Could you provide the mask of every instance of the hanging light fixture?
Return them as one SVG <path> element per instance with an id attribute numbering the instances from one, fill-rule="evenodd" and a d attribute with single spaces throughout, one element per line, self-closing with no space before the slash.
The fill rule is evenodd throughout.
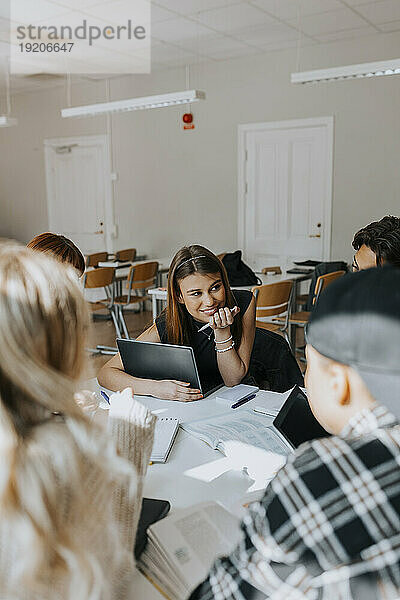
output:
<path id="1" fill-rule="evenodd" d="M 335 81 L 347 79 L 368 78 L 379 76 L 400 75 L 400 59 L 389 59 L 389 60 L 367 63 L 349 65 L 324 69 L 292 73 L 291 76 L 291 83 L 300 84 L 312 83 L 330 81 Z"/>
<path id="2" fill-rule="evenodd" d="M 11 117 L 11 105 L 10 82 L 10 72 L 9 68 L 8 57 L 5 57 L 5 70 L 4 68 L 5 73 L 6 93 L 6 114 L 0 115 L 0 127 L 7 127 L 14 126 L 18 124 L 18 120 Z"/>
<path id="3" fill-rule="evenodd" d="M 185 104 L 189 104 L 206 98 L 205 92 L 197 90 L 187 90 L 184 91 L 158 95 L 120 100 L 96 104 L 65 108 L 61 110 L 61 116 L 65 118 L 72 117 L 96 116 L 111 113 L 160 108 Z"/>

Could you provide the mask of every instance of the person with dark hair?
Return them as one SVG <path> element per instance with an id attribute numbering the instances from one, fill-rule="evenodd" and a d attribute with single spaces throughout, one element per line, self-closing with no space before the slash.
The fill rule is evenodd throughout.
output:
<path id="1" fill-rule="evenodd" d="M 27 245 L 28 248 L 50 254 L 62 262 L 72 265 L 77 271 L 80 277 L 82 276 L 85 270 L 85 260 L 83 254 L 75 244 L 68 238 L 62 235 L 49 232 L 44 232 L 34 237 Z"/>
<path id="2" fill-rule="evenodd" d="M 359 230 L 355 235 L 352 244 L 354 249 L 357 251 L 353 259 L 352 269 L 355 271 L 361 270 L 386 264 L 391 264 L 400 268 L 400 218 L 393 216 L 385 216 L 381 220 L 373 222 Z"/>
<path id="3" fill-rule="evenodd" d="M 201 383 L 206 391 L 220 384 L 233 386 L 241 382 L 248 372 L 255 332 L 255 300 L 251 292 L 246 290 L 237 290 L 234 295 L 229 285 L 226 269 L 218 257 L 209 250 L 198 244 L 181 248 L 173 259 L 169 269 L 167 307 L 152 326 L 142 333 L 137 339 L 143 341 L 192 346 L 195 356 Z M 98 373 L 99 384 L 116 391 L 131 386 L 135 394 L 150 395 L 163 399 L 189 401 L 201 398 L 200 390 L 190 388 L 188 383 L 174 380 L 160 381 L 133 377 L 124 371 L 120 355 L 116 354 Z M 209 328 L 203 328 L 208 322 Z"/>
<path id="4" fill-rule="evenodd" d="M 400 369 L 400 270 L 390 266 L 343 275 L 326 289 L 313 309 L 307 331 L 307 363 L 306 384 L 309 403 L 314 416 L 331 436 L 306 442 L 293 452 L 267 488 L 261 501 L 251 504 L 242 522 L 243 539 L 230 556 L 216 559 L 207 579 L 193 591 L 190 600 L 306 600 L 329 599 L 358 600 L 397 600 L 400 596 Z"/>

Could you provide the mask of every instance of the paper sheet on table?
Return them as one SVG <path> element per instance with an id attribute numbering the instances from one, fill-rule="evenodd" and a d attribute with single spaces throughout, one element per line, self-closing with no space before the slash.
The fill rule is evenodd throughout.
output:
<path id="1" fill-rule="evenodd" d="M 256 397 L 252 403 L 252 408 L 256 409 L 258 407 L 262 408 L 271 416 L 276 416 L 293 389 L 292 388 L 286 392 L 282 393 L 278 393 L 262 390 L 259 391 Z"/>

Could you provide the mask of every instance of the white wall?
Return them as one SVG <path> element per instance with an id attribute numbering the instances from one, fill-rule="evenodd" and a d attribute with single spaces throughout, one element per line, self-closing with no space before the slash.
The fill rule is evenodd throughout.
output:
<path id="1" fill-rule="evenodd" d="M 119 233 L 115 248 L 134 246 L 152 256 L 167 256 L 184 243 L 201 242 L 215 250 L 232 249 L 237 246 L 237 124 L 334 115 L 335 123 L 332 258 L 350 258 L 352 234 L 361 226 L 388 213 L 400 214 L 400 112 L 400 76 L 346 81 L 310 86 L 294 86 L 289 83 L 290 72 L 296 69 L 295 49 L 269 54 L 198 66 L 192 70 L 192 86 L 207 91 L 207 101 L 193 105 L 196 128 L 193 132 L 183 132 L 180 120 L 183 111 L 172 108 L 115 115 L 113 119 L 113 138 L 115 169 L 120 176 L 115 186 L 114 204 Z M 65 88 L 15 96 L 13 113 L 19 118 L 19 127 L 0 130 L 0 235 L 14 237 L 24 242 L 47 227 L 43 142 L 45 138 L 102 133 L 106 131 L 105 117 L 80 120 L 62 120 L 58 110 L 67 103 Z M 302 49 L 300 70 L 398 57 L 400 52 L 400 34 L 396 33 Z M 111 81 L 112 99 L 185 89 L 184 69 L 173 69 L 147 76 L 125 77 Z M 105 100 L 105 82 L 73 86 L 72 96 L 73 105 Z"/>

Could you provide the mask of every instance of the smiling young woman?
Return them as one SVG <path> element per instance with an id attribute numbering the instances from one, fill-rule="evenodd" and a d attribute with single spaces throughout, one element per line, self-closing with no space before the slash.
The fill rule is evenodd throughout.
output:
<path id="1" fill-rule="evenodd" d="M 230 288 L 225 268 L 219 259 L 210 250 L 198 245 L 192 245 L 179 250 L 172 261 L 169 271 L 167 309 L 157 318 L 155 323 L 137 338 L 138 340 L 192 346 L 194 350 L 197 365 L 202 386 L 207 390 L 220 384 L 231 386 L 238 384 L 247 375 L 255 332 L 255 302 L 251 292 L 244 290 L 237 290 L 234 295 Z M 153 395 L 159 398 L 189 401 L 202 398 L 199 390 L 189 388 L 187 383 L 170 380 L 160 381 L 135 378 L 125 373 L 118 353 L 99 371 L 98 378 L 101 385 L 113 390 L 131 387 L 135 394 Z M 201 330 L 205 324 L 210 324 L 208 328 Z"/>

